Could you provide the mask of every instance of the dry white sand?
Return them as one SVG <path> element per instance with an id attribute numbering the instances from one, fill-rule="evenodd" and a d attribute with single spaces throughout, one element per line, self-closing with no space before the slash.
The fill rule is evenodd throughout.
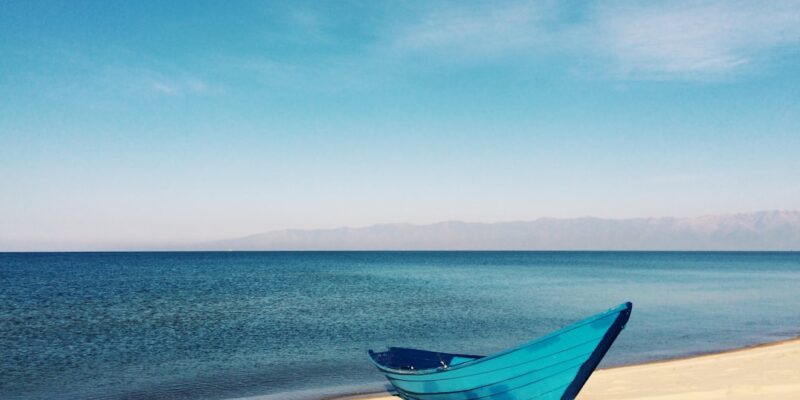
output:
<path id="1" fill-rule="evenodd" d="M 718 399 L 735 400 L 773 400 L 800 399 L 800 339 L 785 341 L 721 353 L 674 360 L 599 370 L 593 374 L 579 395 L 577 400 L 714 400 Z M 381 400 L 397 400 L 398 398 L 385 393 L 366 396 L 352 397 L 348 399 Z"/>

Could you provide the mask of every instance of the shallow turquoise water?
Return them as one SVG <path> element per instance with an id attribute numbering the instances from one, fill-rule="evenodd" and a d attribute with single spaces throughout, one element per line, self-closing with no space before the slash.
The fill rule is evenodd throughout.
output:
<path id="1" fill-rule="evenodd" d="M 272 394 L 277 398 L 318 398 L 320 394 L 379 388 L 383 379 L 370 364 L 364 351 L 396 345 L 464 353 L 488 353 L 512 346 L 627 300 L 635 302 L 631 321 L 605 359 L 605 365 L 628 363 L 712 351 L 795 336 L 800 330 L 800 253 L 522 252 L 247 252 L 239 253 L 90 253 L 0 254 L 0 399 L 86 398 L 140 398 L 215 399 Z"/>

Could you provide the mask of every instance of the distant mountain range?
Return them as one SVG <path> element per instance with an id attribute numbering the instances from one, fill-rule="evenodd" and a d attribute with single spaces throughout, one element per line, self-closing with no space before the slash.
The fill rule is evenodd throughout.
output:
<path id="1" fill-rule="evenodd" d="M 762 212 L 682 218 L 663 217 L 659 218 L 608 219 L 587 217 L 567 219 L 543 218 L 530 221 L 487 223 L 476 223 L 453 221 L 425 225 L 403 224 L 382 224 L 364 227 L 311 230 L 284 230 L 262 233 L 234 239 L 203 243 L 189 248 L 193 250 L 796 250 L 800 250 L 800 211 L 764 211 Z"/>

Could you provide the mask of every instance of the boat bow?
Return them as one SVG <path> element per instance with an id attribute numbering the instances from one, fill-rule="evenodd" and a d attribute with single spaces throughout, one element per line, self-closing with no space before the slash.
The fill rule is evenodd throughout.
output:
<path id="1" fill-rule="evenodd" d="M 401 397 L 411 400 L 449 400 L 502 399 L 506 400 L 551 399 L 571 400 L 575 398 L 629 319 L 633 304 L 628 302 L 525 344 L 485 357 L 480 356 L 445 353 L 393 347 L 384 352 L 369 351 L 370 358 L 379 370 L 384 373 Z"/>

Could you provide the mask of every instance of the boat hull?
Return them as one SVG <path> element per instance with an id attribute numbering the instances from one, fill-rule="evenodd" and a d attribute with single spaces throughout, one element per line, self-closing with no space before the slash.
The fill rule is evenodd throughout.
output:
<path id="1" fill-rule="evenodd" d="M 381 353 L 370 352 L 373 361 L 379 370 L 384 373 L 401 397 L 411 400 L 465 400 L 488 399 L 525 400 L 574 399 L 629 319 L 632 308 L 632 303 L 627 303 L 581 321 L 526 344 L 487 357 L 473 356 L 464 356 L 397 348 Z M 402 359 L 416 356 L 427 358 L 420 365 L 428 367 L 423 369 L 410 369 L 402 364 L 412 364 L 412 360 Z M 433 366 L 438 359 L 440 365 Z"/>

